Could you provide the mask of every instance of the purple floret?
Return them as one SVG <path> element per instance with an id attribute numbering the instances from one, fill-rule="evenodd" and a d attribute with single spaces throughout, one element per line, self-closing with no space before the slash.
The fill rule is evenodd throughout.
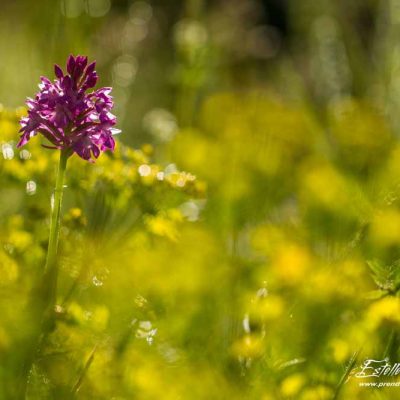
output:
<path id="1" fill-rule="evenodd" d="M 25 145 L 31 137 L 41 133 L 52 145 L 44 147 L 65 150 L 77 153 L 83 159 L 92 161 L 98 157 L 102 151 L 109 150 L 113 151 L 115 147 L 113 135 L 120 132 L 115 126 L 116 118 L 111 112 L 113 105 L 113 101 L 110 95 L 111 88 L 106 87 L 87 93 L 88 89 L 93 89 L 97 82 L 98 76 L 95 70 L 96 63 L 94 62 L 88 65 L 88 57 L 80 56 L 75 57 L 70 55 L 67 62 L 67 74 L 64 73 L 60 66 L 55 65 L 55 74 L 57 78 L 53 83 L 47 77 L 41 77 L 40 90 L 34 99 L 28 98 L 26 103 L 28 107 L 28 116 L 21 119 L 21 137 L 17 147 Z"/>

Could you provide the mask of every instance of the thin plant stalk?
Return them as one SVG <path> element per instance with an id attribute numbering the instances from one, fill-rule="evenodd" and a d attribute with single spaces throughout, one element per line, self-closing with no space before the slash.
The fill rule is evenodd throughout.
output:
<path id="1" fill-rule="evenodd" d="M 54 321 L 54 316 L 57 286 L 58 268 L 57 258 L 61 213 L 65 174 L 68 158 L 71 153 L 67 150 L 62 150 L 61 149 L 54 193 L 51 203 L 51 215 L 48 248 L 45 267 L 43 276 L 39 285 L 33 293 L 29 317 L 31 329 L 26 338 L 24 344 L 26 350 L 23 356 L 19 387 L 16 391 L 15 399 L 21 400 L 25 398 L 28 385 L 29 375 L 41 342 L 48 334 L 52 329 Z"/>
<path id="2" fill-rule="evenodd" d="M 337 386 L 333 397 L 332 400 L 338 400 L 340 397 L 342 389 L 344 385 L 347 381 L 357 361 L 359 355 L 361 351 L 361 349 L 360 349 L 354 353 L 347 366 Z"/>
<path id="3" fill-rule="evenodd" d="M 57 255 L 60 229 L 61 209 L 62 205 L 64 184 L 65 174 L 69 152 L 64 150 L 61 150 L 54 194 L 52 201 L 52 207 L 49 238 L 47 255 L 45 267 L 45 283 L 49 290 L 48 306 L 53 307 L 56 300 L 56 295 L 58 271 Z"/>

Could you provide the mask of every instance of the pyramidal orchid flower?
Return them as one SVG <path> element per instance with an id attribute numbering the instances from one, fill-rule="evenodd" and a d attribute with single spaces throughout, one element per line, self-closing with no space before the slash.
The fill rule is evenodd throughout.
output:
<path id="1" fill-rule="evenodd" d="M 74 153 L 86 160 L 93 161 L 105 150 L 114 150 L 115 144 L 113 136 L 121 131 L 114 128 L 117 119 L 111 112 L 113 105 L 113 101 L 110 95 L 111 88 L 107 87 L 92 91 L 98 81 L 98 76 L 95 70 L 96 63 L 94 62 L 88 65 L 88 58 L 84 56 L 71 56 L 67 59 L 66 74 L 58 64 L 54 68 L 56 78 L 53 82 L 45 77 L 41 77 L 40 89 L 35 98 L 28 98 L 26 103 L 28 107 L 28 116 L 21 119 L 21 137 L 17 147 L 25 145 L 30 138 L 40 133 L 51 143 L 43 147 L 62 150 L 70 156 Z"/>
<path id="2" fill-rule="evenodd" d="M 34 99 L 27 98 L 28 116 L 21 119 L 20 139 L 17 147 L 24 146 L 34 135 L 41 134 L 50 142 L 42 146 L 59 150 L 59 161 L 54 191 L 51 203 L 49 239 L 45 266 L 40 282 L 39 296 L 32 296 L 32 308 L 34 312 L 33 327 L 27 336 L 27 352 L 21 368 L 23 375 L 19 398 L 24 398 L 30 371 L 41 339 L 48 335 L 55 323 L 55 311 L 56 307 L 59 264 L 58 255 L 58 247 L 65 175 L 68 159 L 75 153 L 85 160 L 94 162 L 104 150 L 114 150 L 115 144 L 113 135 L 120 131 L 114 128 L 117 119 L 111 112 L 113 105 L 113 101 L 110 95 L 111 89 L 106 87 L 94 91 L 98 78 L 95 68 L 95 62 L 88 64 L 88 58 L 83 56 L 75 57 L 71 55 L 68 59 L 65 73 L 57 64 L 54 68 L 56 79 L 52 81 L 45 77 L 41 77 L 40 89 Z"/>

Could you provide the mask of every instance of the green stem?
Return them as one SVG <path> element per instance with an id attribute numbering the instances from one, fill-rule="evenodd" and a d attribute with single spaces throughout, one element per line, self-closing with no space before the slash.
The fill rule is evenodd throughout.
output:
<path id="1" fill-rule="evenodd" d="M 389 357 L 389 359 L 393 359 L 395 355 L 393 354 L 396 350 L 396 330 L 392 328 L 389 334 L 388 341 L 385 351 L 383 355 L 383 358 Z"/>
<path id="2" fill-rule="evenodd" d="M 73 385 L 72 392 L 73 397 L 74 399 L 78 392 L 89 369 L 94 359 L 94 358 L 97 348 L 98 345 L 96 344 L 91 353 L 84 367 L 79 376 L 77 381 L 74 386 Z"/>
<path id="3" fill-rule="evenodd" d="M 45 267 L 45 274 L 47 277 L 47 283 L 49 290 L 49 306 L 53 307 L 56 299 L 57 277 L 58 275 L 57 254 L 60 228 L 61 210 L 63 195 L 64 180 L 67 162 L 69 155 L 68 151 L 61 151 L 54 194 L 52 201 L 52 207 L 49 238 L 48 249 Z"/>
<path id="4" fill-rule="evenodd" d="M 67 161 L 70 155 L 70 151 L 61 151 L 54 194 L 51 207 L 51 217 L 48 249 L 44 273 L 34 290 L 33 291 L 29 308 L 27 314 L 27 318 L 28 324 L 31 328 L 21 343 L 22 354 L 21 355 L 21 368 L 19 374 L 19 380 L 20 384 L 18 388 L 14 388 L 15 394 L 12 398 L 18 400 L 25 400 L 29 374 L 33 364 L 41 342 L 52 329 L 54 322 L 54 312 L 56 296 L 58 268 L 57 261 L 57 255 L 60 225 L 64 180 Z"/>
<path id="5" fill-rule="evenodd" d="M 348 365 L 337 386 L 333 397 L 332 400 L 338 400 L 340 396 L 341 391 L 348 378 L 356 363 L 359 355 L 361 351 L 361 349 L 355 352 L 350 360 Z"/>

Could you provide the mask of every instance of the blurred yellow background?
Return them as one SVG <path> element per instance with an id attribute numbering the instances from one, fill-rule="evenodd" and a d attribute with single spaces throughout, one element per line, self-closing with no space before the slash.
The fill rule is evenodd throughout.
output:
<path id="1" fill-rule="evenodd" d="M 112 86 L 120 133 L 115 154 L 106 154 L 92 165 L 74 156 L 68 166 L 60 245 L 60 271 L 56 326 L 35 360 L 29 376 L 27 399 L 97 399 L 112 400 L 194 399 L 317 400 L 398 399 L 399 388 L 365 388 L 351 371 L 368 359 L 399 361 L 400 325 L 400 141 L 400 8 L 397 0 L 263 0 L 170 0 L 166 1 L 96 0 L 3 0 L 0 5 L 0 239 L 0 399 L 12 399 L 21 379 L 17 368 L 25 350 L 19 340 L 30 328 L 24 312 L 31 291 L 44 264 L 48 237 L 50 200 L 55 178 L 56 152 L 42 148 L 39 136 L 22 149 L 17 149 L 19 119 L 25 114 L 24 99 L 35 94 L 41 74 L 53 78 L 53 63 L 64 64 L 68 54 L 83 54 L 97 60 L 101 86 Z"/>

